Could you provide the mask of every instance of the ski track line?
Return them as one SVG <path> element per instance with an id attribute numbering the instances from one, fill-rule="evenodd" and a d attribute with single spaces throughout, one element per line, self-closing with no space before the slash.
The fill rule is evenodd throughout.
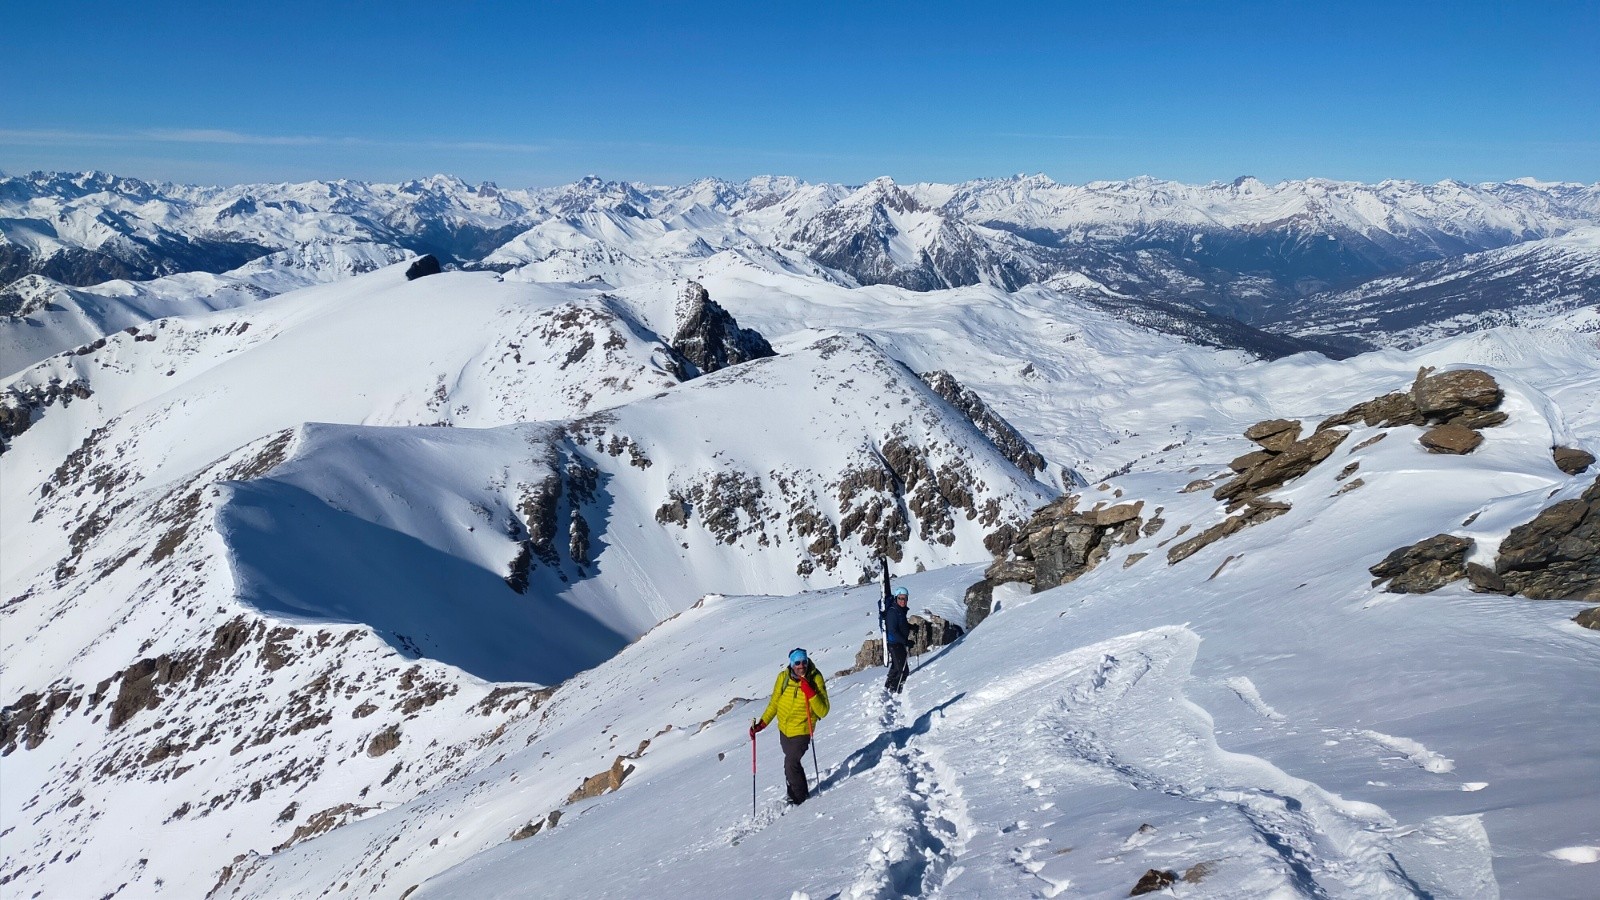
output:
<path id="1" fill-rule="evenodd" d="M 1112 772 L 1135 788 L 1157 790 L 1185 800 L 1223 804 L 1239 812 L 1257 839 L 1283 867 L 1284 887 L 1298 896 L 1330 900 L 1348 897 L 1439 897 L 1420 882 L 1435 884 L 1450 873 L 1436 871 L 1431 859 L 1398 841 L 1429 830 L 1470 829 L 1471 825 L 1430 821 L 1421 828 L 1399 829 L 1381 807 L 1339 799 L 1310 782 L 1290 776 L 1262 758 L 1225 751 L 1216 743 L 1209 714 L 1183 696 L 1200 639 L 1190 631 L 1178 630 L 1126 636 L 1122 648 L 1105 652 L 1099 664 L 1079 676 L 1082 681 L 1063 698 L 1057 698 L 1041 715 L 1072 755 Z M 1397 854 L 1405 855 L 1425 869 L 1417 878 L 1407 872 Z M 1486 869 L 1488 847 L 1484 841 L 1481 854 Z"/>
<path id="2" fill-rule="evenodd" d="M 883 785 L 875 801 L 875 817 L 890 826 L 876 831 L 868 843 L 867 856 L 854 882 L 839 895 L 848 900 L 887 900 L 905 897 L 925 897 L 936 893 L 962 870 L 955 863 L 968 838 L 966 803 L 940 760 L 914 740 L 915 732 L 902 724 L 903 705 L 899 697 L 887 697 L 880 718 L 880 726 L 891 741 L 874 772 L 875 779 Z"/>

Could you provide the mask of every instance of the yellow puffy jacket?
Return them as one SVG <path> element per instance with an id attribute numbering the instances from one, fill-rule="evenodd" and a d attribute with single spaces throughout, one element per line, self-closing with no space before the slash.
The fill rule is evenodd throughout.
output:
<path id="1" fill-rule="evenodd" d="M 778 673 L 771 700 L 759 720 L 765 725 L 776 718 L 780 733 L 792 737 L 813 734 L 815 722 L 825 717 L 830 709 L 826 685 L 822 674 L 812 667 L 807 676 L 816 692 L 808 705 L 801 690 L 799 681 L 788 666 Z"/>

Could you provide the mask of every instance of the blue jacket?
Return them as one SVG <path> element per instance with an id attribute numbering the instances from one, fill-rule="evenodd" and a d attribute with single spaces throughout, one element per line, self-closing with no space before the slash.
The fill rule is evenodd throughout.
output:
<path id="1" fill-rule="evenodd" d="M 908 610 L 895 601 L 890 604 L 886 612 L 885 621 L 885 630 L 886 638 L 889 644 L 909 645 L 911 641 L 910 626 L 908 620 Z"/>

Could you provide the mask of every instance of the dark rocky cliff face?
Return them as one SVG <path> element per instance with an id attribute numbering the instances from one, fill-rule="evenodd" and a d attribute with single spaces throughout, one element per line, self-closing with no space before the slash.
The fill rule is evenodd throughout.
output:
<path id="1" fill-rule="evenodd" d="M 935 371 L 920 375 L 921 379 L 943 399 L 957 409 L 995 445 L 1008 460 L 1031 476 L 1035 476 L 1045 468 L 1045 460 L 1011 424 L 992 410 L 976 392 L 963 385 L 947 372 Z"/>
<path id="2" fill-rule="evenodd" d="M 682 377 L 689 378 L 710 373 L 740 363 L 776 355 L 770 344 L 758 331 L 739 327 L 734 318 L 711 298 L 703 285 L 691 281 L 680 296 L 676 316 L 676 332 L 669 343 L 686 364 Z"/>

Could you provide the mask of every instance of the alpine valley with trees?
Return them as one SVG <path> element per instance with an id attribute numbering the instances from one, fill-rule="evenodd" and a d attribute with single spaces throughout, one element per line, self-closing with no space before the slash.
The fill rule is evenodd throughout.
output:
<path id="1" fill-rule="evenodd" d="M 1590 898 L 1600 887 L 1600 183 L 1054 182 L 1044 175 L 948 184 L 815 184 L 781 176 L 661 187 L 593 179 L 522 191 L 439 176 L 394 185 L 344 181 L 195 188 L 98 173 L 0 176 L 0 893 L 9 898 L 967 897 Z M 800 732 L 801 804 L 782 749 Z M 908 658 L 903 687 L 885 690 L 888 659 Z"/>

